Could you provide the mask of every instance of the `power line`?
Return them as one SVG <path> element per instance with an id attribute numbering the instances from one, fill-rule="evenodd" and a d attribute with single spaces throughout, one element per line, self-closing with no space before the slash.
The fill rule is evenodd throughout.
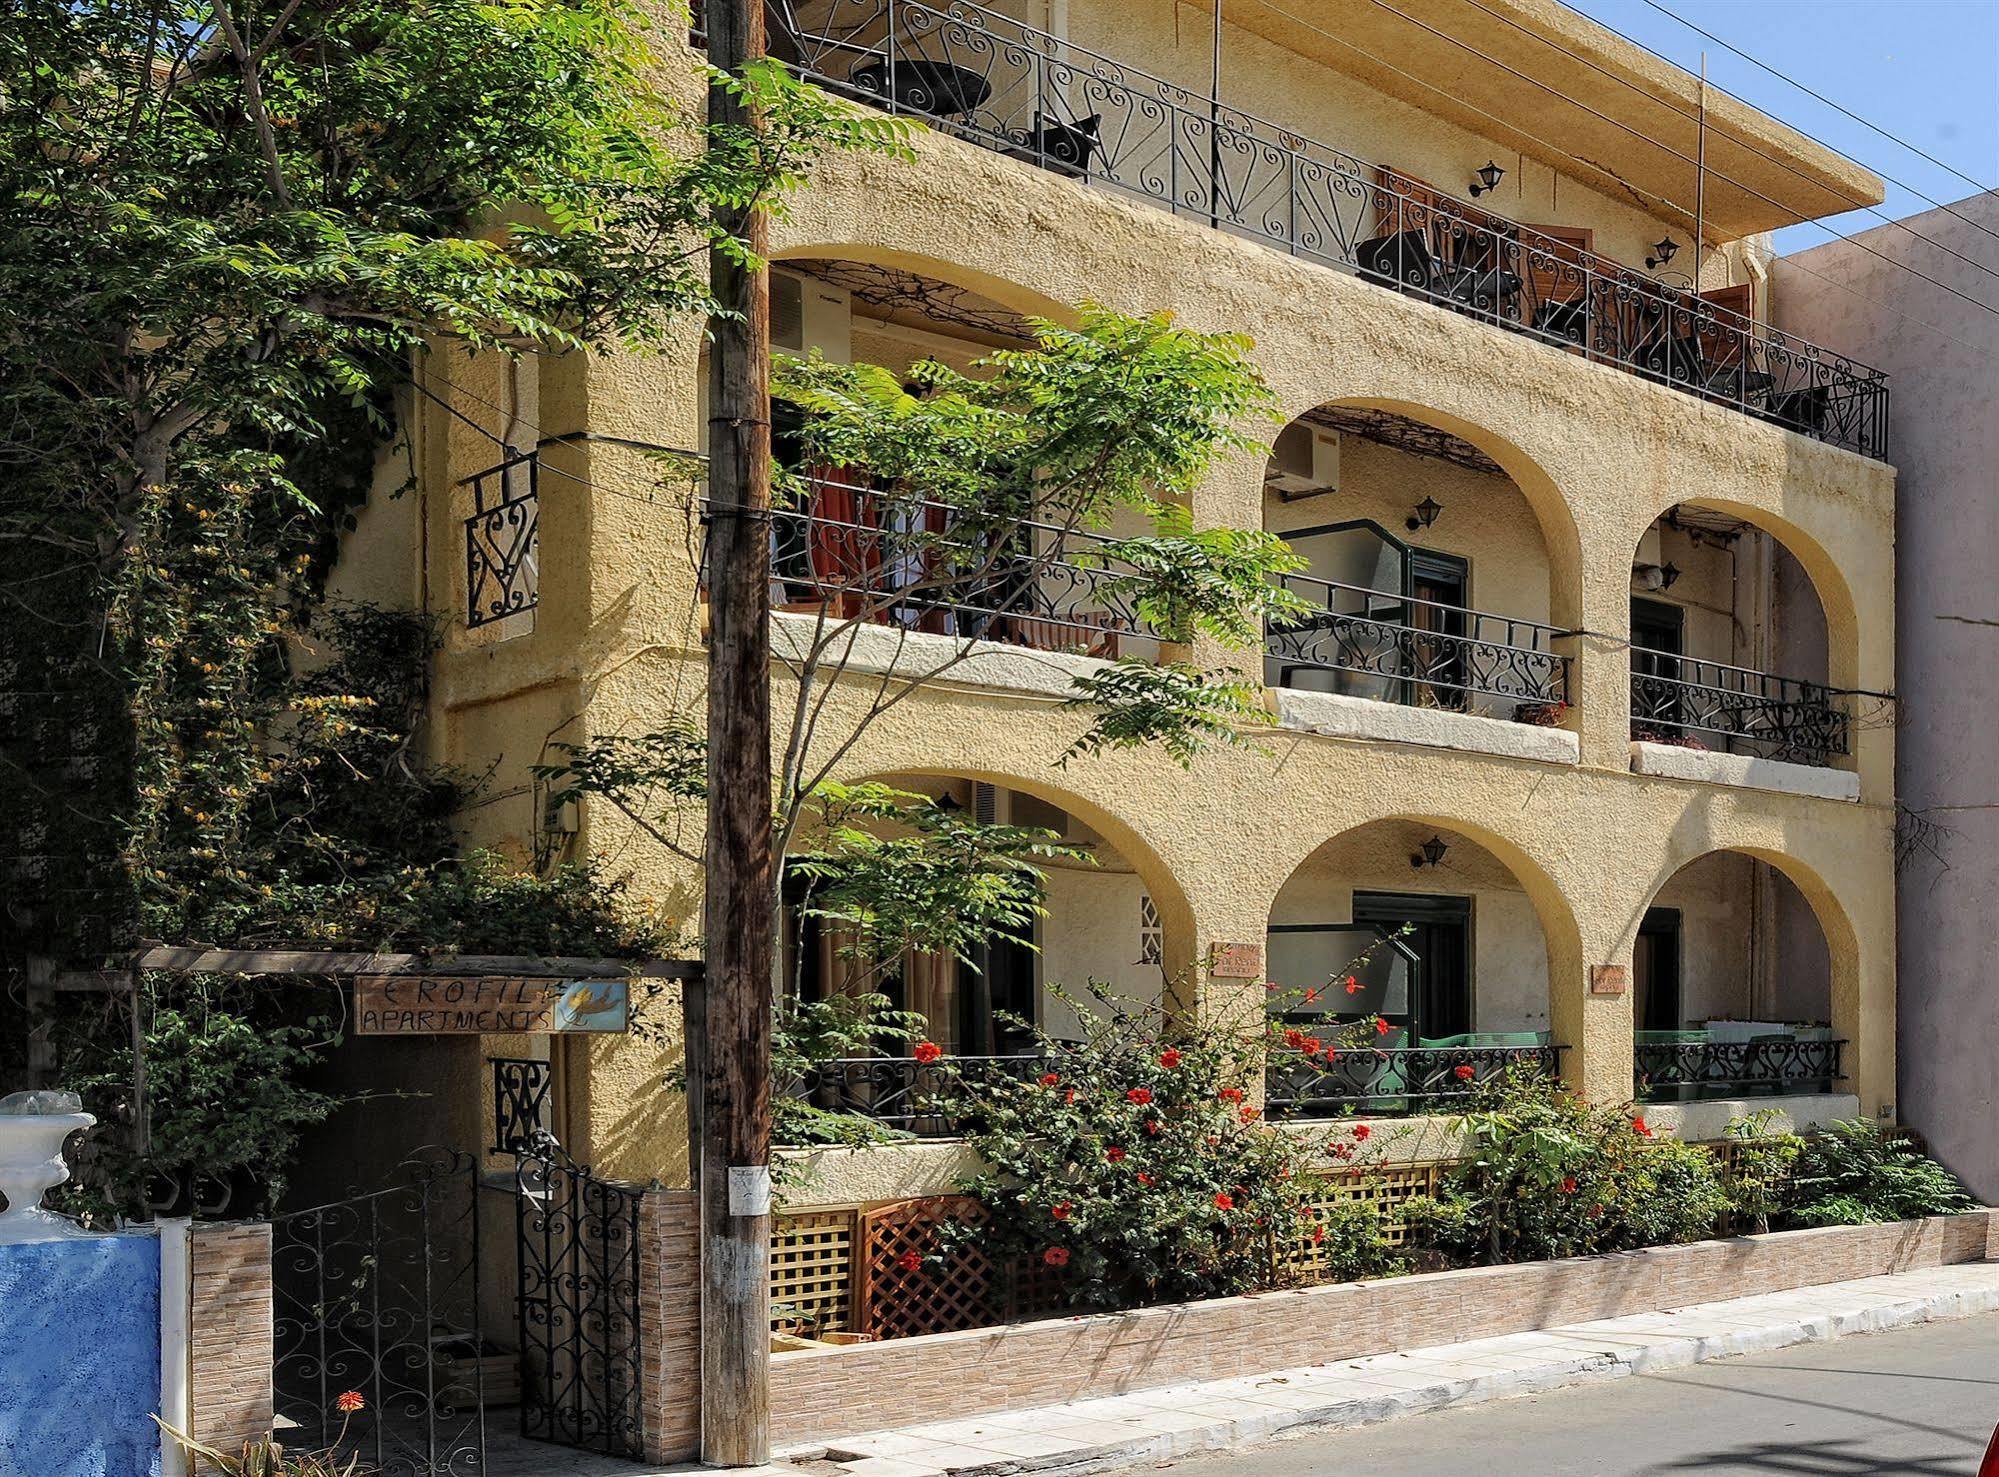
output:
<path id="1" fill-rule="evenodd" d="M 1789 207 L 1740 180 L 1719 171 L 1706 169 L 1700 160 L 1651 137 L 1640 130 L 1595 108 L 1555 86 L 1518 69 L 1471 44 L 1397 8 L 1387 0 L 1371 0 L 1376 6 L 1466 51 L 1493 66 L 1547 93 L 1632 136 L 1657 147 L 1699 170 L 1735 186 L 1753 197 L 1788 213 Z M 1851 236 L 1819 221 L 1804 221 L 1799 224 L 1810 224 L 1885 262 L 1917 275 L 1941 290 L 1949 293 L 1976 307 L 1999 316 L 1999 308 L 1987 303 L 1923 273 L 1905 263 L 1899 262 Z M 1298 17 L 1282 10 L 1267 0 L 1262 2 L 1297 21 Z M 1481 113 L 1511 127 L 1515 126 L 1479 108 Z M 1587 165 L 1586 161 L 1564 149 L 1564 155 Z M 1372 58 L 1382 65 L 1392 65 L 1375 56 Z M 1664 197 L 1654 196 L 1663 203 L 1672 204 Z M 1362 55 L 1373 55 L 1355 47 Z"/>
<path id="2" fill-rule="evenodd" d="M 1468 4 L 1547 46 L 1632 90 L 1657 102 L 1683 119 L 1700 121 L 1710 130 L 1768 163 L 1776 165 L 1800 179 L 1812 179 L 1808 172 L 1781 156 L 1764 151 L 1752 141 L 1731 132 L 1704 112 L 1693 112 L 1662 99 L 1658 99 L 1623 74 L 1532 29 L 1479 0 L 1463 0 Z M 1949 255 L 1998 280 L 1999 271 L 1914 228 L 1905 220 L 1894 218 L 1867 202 L 1848 199 L 1848 205 L 1864 211 L 1886 224 Z M 1999 233 L 1884 173 L 1880 176 L 1999 241 Z M 1703 78 L 1702 82 L 1736 101 L 1743 101 Z M 1873 168 L 1836 150 L 1830 151 L 1864 168 Z M 1683 71 L 1679 65 L 1653 51 L 1652 55 Z M 1798 213 L 1797 223 L 1809 223 L 1811 218 Z M 1633 40 L 1609 27 L 1604 27 L 1628 41 Z"/>
<path id="3" fill-rule="evenodd" d="M 1267 9 L 1439 95 L 1452 97 L 1455 102 L 1588 169 L 1597 167 L 1571 151 L 1500 116 L 1447 92 L 1444 88 L 1361 47 L 1336 32 L 1331 31 L 1269 0 L 1258 0 Z M 1839 290 L 1986 359 L 1998 362 L 1990 351 L 1962 339 L 1935 324 L 1915 316 L 1791 257 L 1786 264 Z M 1656 193 L 1631 186 L 1632 191 L 1659 205 L 1683 212 L 1684 207 Z M 1861 245 L 1863 250 L 1940 287 L 1945 287 L 1918 271 Z M 1842 233 L 1821 225 L 1830 234 L 1848 240 Z M 1996 311 L 1974 299 L 1966 299 L 1989 311 Z"/>
<path id="4" fill-rule="evenodd" d="M 1643 0 L 1648 6 L 1771 75 L 1776 77 L 1880 136 L 1893 142 L 1969 184 L 1981 192 L 1991 192 L 1994 188 L 1961 171 L 1818 92 L 1807 85 L 1718 37 L 1653 0 Z"/>

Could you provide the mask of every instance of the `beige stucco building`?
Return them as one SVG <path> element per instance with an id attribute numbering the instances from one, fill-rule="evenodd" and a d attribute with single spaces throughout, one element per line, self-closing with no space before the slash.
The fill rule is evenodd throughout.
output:
<path id="1" fill-rule="evenodd" d="M 779 348 L 900 366 L 926 354 L 959 364 L 1086 299 L 1248 336 L 1291 425 L 1276 452 L 1220 467 L 1192 500 L 1198 522 L 1283 531 L 1310 563 L 1296 588 L 1320 613 L 1256 653 L 1212 653 L 1265 684 L 1269 722 L 1184 771 L 1164 756 L 1128 752 L 1055 766 L 1083 722 L 1058 704 L 1078 666 L 1157 647 L 1081 580 L 1028 592 L 1026 617 L 936 610 L 861 634 L 850 665 L 877 675 L 978 643 L 966 661 L 870 726 L 841 775 L 907 777 L 958 803 L 1060 829 L 1097 863 L 1056 867 L 1037 938 L 977 977 L 913 962 L 901 985 L 955 1051 L 1005 1051 L 994 1007 L 1054 1013 L 1047 986 L 1092 977 L 1201 1010 L 1262 999 L 1263 983 L 1205 968 L 1226 947 L 1302 984 L 1384 929 L 1409 924 L 1414 958 L 1367 981 L 1405 1050 L 1546 1054 L 1575 1087 L 1607 1101 L 1647 1095 L 1654 1119 L 1711 1138 L 1741 1100 L 1808 1120 L 1895 1114 L 1894 470 L 1881 456 L 1886 384 L 1865 366 L 1774 332 L 1764 231 L 1880 196 L 1880 182 L 1776 121 L 1716 99 L 1703 186 L 1694 177 L 1696 84 L 1549 0 L 1227 3 L 1215 104 L 1213 9 L 1158 0 L 1011 0 L 990 11 L 877 0 L 804 0 L 774 8 L 774 50 L 860 101 L 921 117 L 913 159 L 832 158 L 775 228 Z M 557 743 L 652 730 L 703 701 L 698 506 L 642 448 L 699 448 L 704 425 L 701 335 L 693 324 L 666 355 L 506 362 L 432 354 L 414 413 L 415 495 L 370 506 L 347 548 L 345 590 L 426 605 L 447 621 L 429 733 L 437 754 L 494 776 L 468 834 L 522 856 L 598 854 L 697 920 L 700 874 L 599 806 L 546 818 L 529 771 Z M 547 1113 L 577 1155 L 632 1178 L 685 1177 L 685 1121 L 664 1081 L 678 1048 L 635 1037 L 435 1046 L 436 1081 L 461 1115 L 487 1114 L 489 1059 L 547 1059 Z M 917 1145 L 830 1167 L 816 1194 L 861 1201 L 944 1183 L 951 1149 Z M 780 650 L 832 578 L 811 538 L 779 554 Z M 1330 1111 L 1421 1110 L 1416 1056 L 1392 1083 L 1311 1085 L 1296 1095 Z M 835 685 L 828 727 L 851 720 L 876 683 Z"/>

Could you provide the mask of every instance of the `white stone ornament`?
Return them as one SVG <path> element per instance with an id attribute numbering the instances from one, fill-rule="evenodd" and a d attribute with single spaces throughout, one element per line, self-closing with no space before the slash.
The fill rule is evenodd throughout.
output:
<path id="1" fill-rule="evenodd" d="M 70 1171 L 61 1151 L 69 1135 L 96 1124 L 95 1116 L 82 1111 L 79 1097 L 68 1092 L 19 1092 L 0 1099 L 0 1196 L 5 1196 L 6 1208 L 0 1211 L 0 1246 L 86 1237 L 92 1234 L 40 1204 L 44 1193 L 68 1180 Z"/>

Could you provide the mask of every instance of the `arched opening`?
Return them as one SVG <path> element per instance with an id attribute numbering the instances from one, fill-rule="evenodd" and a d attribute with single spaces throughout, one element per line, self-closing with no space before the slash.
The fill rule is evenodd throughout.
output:
<path id="1" fill-rule="evenodd" d="M 772 608 L 779 614 L 890 628 L 911 636 L 985 641 L 1092 658 L 1156 657 L 1158 643 L 1111 584 L 1113 571 L 1086 557 L 1107 538 L 1145 531 L 1136 512 L 1089 530 L 1033 509 L 970 529 L 964 504 L 939 501 L 859 467 L 816 459 L 805 450 L 800 409 L 780 398 L 772 406 L 773 459 L 800 479 L 801 491 L 772 518 Z M 920 258 L 792 254 L 772 266 L 771 340 L 774 357 L 881 366 L 922 397 L 911 371 L 922 360 L 979 378 L 984 357 L 1033 342 L 1027 314 L 1054 310 L 1030 294 Z M 704 362 L 701 423 L 706 426 Z"/>
<path id="2" fill-rule="evenodd" d="M 1834 949 L 1815 904 L 1779 864 L 1742 851 L 1709 852 L 1681 866 L 1658 891 L 1640 920 L 1633 953 L 1634 1095 L 1642 1100 L 1671 1101 L 1833 1091 L 1840 1078 L 1842 1044 L 1834 1028 Z"/>
<path id="3" fill-rule="evenodd" d="M 1558 620 L 1573 616 L 1571 530 L 1562 516 L 1552 537 L 1547 525 L 1552 488 L 1537 486 L 1533 498 L 1495 456 L 1455 429 L 1380 404 L 1330 403 L 1299 415 L 1277 438 L 1264 476 L 1264 527 L 1285 537 L 1307 566 L 1285 582 L 1307 609 L 1269 634 L 1265 679 L 1273 687 L 1421 706 L 1544 725 L 1564 723 L 1569 695 L 1569 649 Z"/>
<path id="4" fill-rule="evenodd" d="M 1426 820 L 1394 817 L 1363 825 L 1325 842 L 1294 870 L 1272 904 L 1267 943 L 1272 1008 L 1307 1035 L 1337 1047 L 1358 1023 L 1383 1022 L 1364 1050 L 1311 1050 L 1273 1063 L 1269 1098 L 1273 1113 L 1420 1112 L 1447 1105 L 1494 1072 L 1521 1062 L 1553 1074 L 1559 1061 L 1553 984 L 1558 966 L 1573 959 L 1572 924 L 1557 919 L 1564 937 L 1555 939 L 1547 919 L 1547 886 L 1530 893 L 1528 881 L 1479 837 Z"/>
<path id="5" fill-rule="evenodd" d="M 957 956 L 909 952 L 877 963 L 856 958 L 836 923 L 813 916 L 802 884 L 789 883 L 783 947 L 787 989 L 806 1002 L 870 989 L 888 996 L 894 1007 L 924 1016 L 929 1039 L 956 1056 L 1034 1059 L 1034 1026 L 1059 1040 L 1080 1038 L 1085 1024 L 1075 1008 L 1101 1009 L 1086 990 L 1094 981 L 1120 1000 L 1151 1007 L 1162 1004 L 1170 950 L 1185 947 L 1176 934 L 1184 927 L 1187 904 L 1156 862 L 1104 834 L 1119 828 L 1101 817 L 1096 825 L 1079 814 L 1082 803 L 966 775 L 897 773 L 881 776 L 887 783 L 978 821 L 1044 830 L 1077 855 L 1035 859 L 1046 881 L 1042 914 L 1015 936 L 1000 935 Z"/>
<path id="6" fill-rule="evenodd" d="M 1779 537 L 1730 510 L 1683 502 L 1653 520 L 1634 551 L 1631 588 L 1631 732 L 1634 740 L 1819 765 L 1839 764 L 1851 753 L 1852 694 L 1832 686 L 1840 633 L 1805 563 Z"/>

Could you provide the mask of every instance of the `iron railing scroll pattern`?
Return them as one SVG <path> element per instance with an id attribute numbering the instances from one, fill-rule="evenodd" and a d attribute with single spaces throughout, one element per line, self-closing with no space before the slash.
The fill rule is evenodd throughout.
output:
<path id="1" fill-rule="evenodd" d="M 521 1356 L 521 1433 L 526 1437 L 613 1456 L 641 1459 L 644 1453 L 643 1368 L 640 1298 L 640 1188 L 602 1178 L 569 1158 L 550 1135 L 541 1131 L 518 1161 L 515 1173 L 518 1270 L 517 1309 Z"/>
<path id="2" fill-rule="evenodd" d="M 1790 762 L 1823 766 L 1848 753 L 1852 705 L 1858 694 L 1807 681 L 1714 662 L 1635 649 L 1631 687 L 1633 738 L 1688 742 Z"/>
<path id="3" fill-rule="evenodd" d="M 1050 1058 L 1041 1052 L 985 1056 L 953 1056 L 948 1066 L 927 1065 L 908 1057 L 862 1057 L 833 1059 L 812 1064 L 790 1088 L 793 1095 L 826 1111 L 851 1114 L 920 1137 L 949 1137 L 961 1132 L 965 1125 L 947 1115 L 940 1102 L 946 1087 L 977 1083 L 988 1075 L 1028 1082 L 1050 1069 Z"/>
<path id="4" fill-rule="evenodd" d="M 474 511 L 463 520 L 466 557 L 466 625 L 474 629 L 536 609 L 539 602 L 538 571 L 539 451 L 526 451 L 463 480 L 472 490 Z"/>
<path id="5" fill-rule="evenodd" d="M 1555 239 L 1240 109 L 968 2 L 934 6 L 917 0 L 773 0 L 767 7 L 772 53 L 831 90 L 894 113 L 917 115 L 942 131 L 1065 176 L 1136 198 L 1286 252 L 1354 271 L 1368 280 L 1870 457 L 1887 455 L 1887 379 L 1883 373 L 1574 244 Z"/>
<path id="6" fill-rule="evenodd" d="M 492 1060 L 494 1134 L 492 1152 L 518 1156 L 531 1152 L 538 1134 L 551 1131 L 549 1118 L 553 1077 L 552 1063 L 542 1059 L 496 1058 Z"/>
<path id="7" fill-rule="evenodd" d="M 333 1451 L 379 1477 L 478 1477 L 485 1471 L 486 1447 L 481 1362 L 473 1356 L 457 1375 L 443 1355 L 453 1344 L 480 1351 L 478 1187 L 471 1155 L 428 1148 L 410 1157 L 387 1189 L 273 1217 L 274 1405 L 290 1448 Z M 359 1392 L 365 1405 L 349 1416 L 335 1402 L 347 1391 Z"/>
<path id="8" fill-rule="evenodd" d="M 1283 576 L 1280 582 L 1311 609 L 1271 627 L 1265 642 L 1277 686 L 1297 686 L 1299 673 L 1317 671 L 1382 681 L 1348 682 L 1358 694 L 1409 704 L 1460 709 L 1498 707 L 1495 716 L 1516 716 L 1522 708 L 1544 712 L 1567 703 L 1570 658 L 1553 647 L 1570 633 L 1539 623 L 1296 574 Z"/>
<path id="9" fill-rule="evenodd" d="M 1349 1115 L 1394 1116 L 1463 1109 L 1481 1083 L 1508 1071 L 1528 1070 L 1552 1078 L 1558 1075 L 1561 1045 L 1477 1046 L 1334 1049 L 1308 1056 L 1301 1053 L 1273 1059 L 1266 1068 L 1266 1109 L 1272 1116 L 1304 1118 Z"/>
<path id="10" fill-rule="evenodd" d="M 1636 1096 L 1648 1100 L 1782 1093 L 1831 1092 L 1840 1080 L 1844 1040 L 1770 1035 L 1741 1042 L 1638 1042 L 1634 1048 L 1634 1079 Z"/>

